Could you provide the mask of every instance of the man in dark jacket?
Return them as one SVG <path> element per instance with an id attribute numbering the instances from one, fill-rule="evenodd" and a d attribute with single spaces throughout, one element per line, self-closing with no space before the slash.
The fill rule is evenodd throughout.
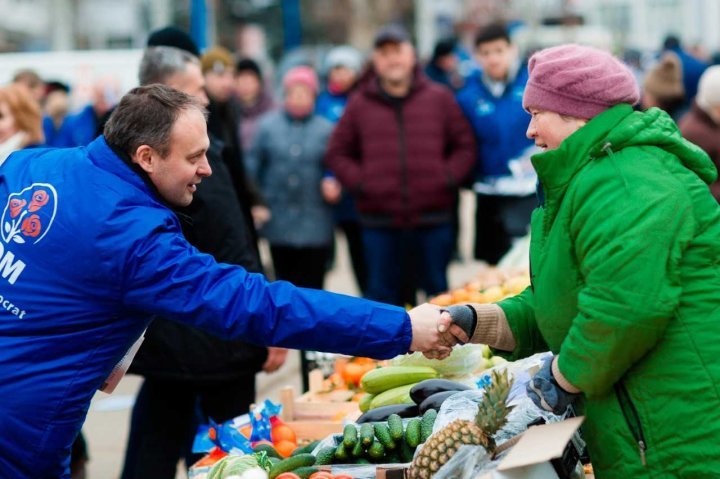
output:
<path id="1" fill-rule="evenodd" d="M 255 374 L 262 369 L 272 372 L 282 365 L 288 351 L 281 348 L 267 348 L 238 341 L 224 341 L 199 329 L 158 317 L 147 330 L 145 340 L 134 361 L 130 371 L 145 377 L 134 406 L 122 479 L 147 477 L 174 479 L 179 458 L 185 457 L 187 466 L 191 464 L 191 447 L 197 425 L 195 410 L 198 403 L 204 420 L 210 418 L 222 422 L 246 412 L 255 400 Z M 190 206 L 176 209 L 182 220 L 183 233 L 190 243 L 202 252 L 210 254 L 219 262 L 239 265 L 251 272 L 263 272 L 252 228 L 242 211 L 229 169 L 223 160 L 223 152 L 227 151 L 222 142 L 210 134 L 210 148 L 206 156 L 214 174 L 201 182 Z M 185 51 L 170 47 L 154 47 L 146 50 L 141 63 L 139 76 L 141 84 L 161 83 L 194 96 L 203 104 L 209 102 L 203 91 L 204 80 L 198 59 Z"/>
<path id="2" fill-rule="evenodd" d="M 454 196 L 460 183 L 470 171 L 474 163 L 475 149 L 471 129 L 449 90 L 428 80 L 417 66 L 415 52 L 406 32 L 397 26 L 388 26 L 376 35 L 372 57 L 373 69 L 362 79 L 357 92 L 351 96 L 344 114 L 333 133 L 326 158 L 329 167 L 344 186 L 354 193 L 361 218 L 368 270 L 368 298 L 401 305 L 402 262 L 411 258 L 418 273 L 418 284 L 429 296 L 447 290 L 446 268 L 449 262 L 453 239 L 451 222 Z"/>

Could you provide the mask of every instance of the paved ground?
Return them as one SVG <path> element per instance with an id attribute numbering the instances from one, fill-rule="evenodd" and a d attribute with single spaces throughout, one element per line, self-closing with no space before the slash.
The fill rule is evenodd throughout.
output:
<path id="1" fill-rule="evenodd" d="M 114 479 L 119 477 L 123 459 L 128 429 L 130 407 L 140 384 L 140 379 L 134 376 L 125 377 L 112 396 L 100 393 L 95 397 L 84 427 L 90 450 L 91 460 L 88 467 L 88 479 Z M 259 400 L 266 398 L 277 400 L 279 390 L 286 385 L 293 385 L 298 391 L 301 386 L 299 368 L 299 354 L 295 353 L 290 355 L 286 364 L 277 372 L 271 375 L 260 373 L 257 378 Z M 328 275 L 326 283 L 329 290 L 348 294 L 357 294 L 357 289 L 352 278 L 347 253 L 347 247 L 343 239 L 339 237 L 337 258 L 334 270 Z M 478 264 L 470 260 L 460 263 L 452 263 L 449 274 L 450 287 L 457 286 L 467 282 L 478 268 Z M 473 199 L 472 194 L 465 193 L 461 201 L 462 225 L 472 225 Z M 461 227 L 461 250 L 463 258 L 471 258 L 472 233 L 466 227 Z M 185 471 L 179 466 L 177 479 L 186 479 Z"/>

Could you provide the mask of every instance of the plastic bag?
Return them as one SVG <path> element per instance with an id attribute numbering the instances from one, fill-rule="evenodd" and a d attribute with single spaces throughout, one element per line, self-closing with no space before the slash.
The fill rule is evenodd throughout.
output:
<path id="1" fill-rule="evenodd" d="M 465 344 L 467 345 L 458 346 L 453 349 L 449 357 L 442 360 L 432 359 L 427 358 L 418 352 L 411 354 L 398 356 L 390 361 L 391 365 L 396 366 L 424 366 L 434 368 L 441 376 L 450 377 L 456 379 L 473 375 L 479 369 L 484 368 L 483 349 L 482 345 L 474 344 Z"/>

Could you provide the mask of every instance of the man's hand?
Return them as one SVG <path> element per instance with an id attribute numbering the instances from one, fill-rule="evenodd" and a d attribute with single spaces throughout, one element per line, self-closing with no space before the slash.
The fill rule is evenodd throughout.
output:
<path id="1" fill-rule="evenodd" d="M 284 348 L 268 347 L 268 355 L 266 360 L 262 367 L 262 370 L 267 373 L 272 373 L 278 370 L 285 362 L 288 354 L 288 350 Z"/>
<path id="2" fill-rule="evenodd" d="M 451 306 L 441 311 L 441 318 L 443 322 L 448 324 L 447 333 L 455 338 L 455 341 L 461 344 L 465 344 L 470 341 L 477 325 L 477 317 L 472 308 L 467 305 L 461 305 L 457 306 Z"/>
<path id="3" fill-rule="evenodd" d="M 571 392 L 565 389 L 558 383 L 558 379 L 553 372 L 553 363 L 557 358 L 552 356 L 545 359 L 542 367 L 530 381 L 527 385 L 526 389 L 529 398 L 540 408 L 561 416 L 579 395 L 579 390 L 576 389 Z M 561 380 L 569 388 L 573 387 L 562 378 Z"/>
<path id="4" fill-rule="evenodd" d="M 411 319 L 413 336 L 410 351 L 420 351 L 427 357 L 431 359 L 443 359 L 449 356 L 453 347 L 457 342 L 456 338 L 447 332 L 451 325 L 450 318 L 441 319 L 441 311 L 438 307 L 426 303 L 415 308 L 409 311 L 409 315 Z"/>
<path id="5" fill-rule="evenodd" d="M 332 205 L 336 204 L 340 201 L 342 192 L 342 187 L 338 180 L 332 177 L 326 177 L 322 179 L 321 186 L 321 192 L 324 199 L 327 203 Z"/>

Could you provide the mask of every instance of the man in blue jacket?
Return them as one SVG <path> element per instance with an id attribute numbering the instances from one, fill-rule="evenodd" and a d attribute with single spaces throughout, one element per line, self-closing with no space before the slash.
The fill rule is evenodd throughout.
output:
<path id="1" fill-rule="evenodd" d="M 164 86 L 154 85 L 134 89 L 123 98 L 105 128 L 105 134 L 84 148 L 60 150 L 31 150 L 11 155 L 0 172 L 0 203 L 4 203 L 0 220 L 0 469 L 3 477 L 44 478 L 69 478 L 70 447 L 84 421 L 93 393 L 106 382 L 106 378 L 144 331 L 153 313 L 232 338 L 241 338 L 259 344 L 386 358 L 412 350 L 423 351 L 430 357 L 445 357 L 455 342 L 443 332 L 449 324 L 439 322 L 439 310 L 427 305 L 407 313 L 401 308 L 320 291 L 297 288 L 286 282 L 267 283 L 263 276 L 246 272 L 242 267 L 216 263 L 211 256 L 199 252 L 184 240 L 178 219 L 167 206 L 188 206 L 201 179 L 212 174 L 206 156 L 208 141 L 203 107 L 194 98 Z"/>
<path id="2" fill-rule="evenodd" d="M 505 26 L 501 24 L 492 24 L 477 32 L 474 56 L 482 69 L 467 80 L 466 85 L 457 95 L 458 102 L 473 128 L 477 142 L 478 152 L 473 188 L 477 197 L 476 217 L 475 258 L 495 264 L 509 248 L 513 238 L 522 237 L 527 233 L 531 211 L 537 205 L 534 196 L 536 179 L 529 158 L 535 147 L 525 134 L 530 118 L 522 107 L 522 99 L 528 75 L 526 66 L 522 64 Z"/>

